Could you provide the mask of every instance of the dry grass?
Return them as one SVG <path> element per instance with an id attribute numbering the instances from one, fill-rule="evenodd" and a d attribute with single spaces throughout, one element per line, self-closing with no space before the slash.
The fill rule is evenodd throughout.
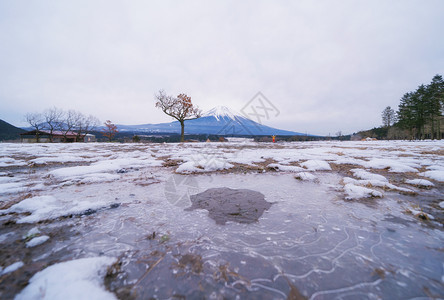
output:
<path id="1" fill-rule="evenodd" d="M 422 155 L 431 155 L 444 156 L 444 150 L 442 149 L 434 151 L 423 151 L 419 153 Z"/>
<path id="2" fill-rule="evenodd" d="M 165 161 L 162 164 L 163 167 L 175 167 L 181 164 L 182 162 L 183 164 L 183 160 L 176 160 L 167 158 L 165 159 L 161 159 Z"/>
<path id="3" fill-rule="evenodd" d="M 358 167 L 357 165 L 349 164 L 340 164 L 330 163 L 330 165 L 332 169 L 333 172 L 336 172 L 342 174 L 351 174 L 351 169 L 354 169 Z"/>
<path id="4" fill-rule="evenodd" d="M 22 195 L 21 195 L 17 198 L 7 202 L 0 202 L 0 210 L 8 209 L 9 208 L 15 204 L 16 204 L 22 201 L 23 200 L 30 198 L 34 196 L 32 193 L 26 193 Z"/>

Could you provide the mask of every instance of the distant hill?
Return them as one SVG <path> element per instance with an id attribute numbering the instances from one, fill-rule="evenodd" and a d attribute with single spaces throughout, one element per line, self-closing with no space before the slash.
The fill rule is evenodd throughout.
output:
<path id="1" fill-rule="evenodd" d="M 247 118 L 240 114 L 233 111 L 226 107 L 219 106 L 203 114 L 201 118 L 185 121 L 185 135 L 196 134 L 208 134 L 228 136 L 257 136 L 280 135 L 287 136 L 306 135 L 302 133 L 278 129 L 263 125 Z M 117 125 L 120 132 L 159 133 L 180 133 L 181 128 L 178 121 L 168 123 L 135 125 Z"/>
<path id="2" fill-rule="evenodd" d="M 25 130 L 18 128 L 2 120 L 0 120 L 0 141 L 7 140 L 15 140 L 20 138 L 19 134 L 25 132 Z"/>

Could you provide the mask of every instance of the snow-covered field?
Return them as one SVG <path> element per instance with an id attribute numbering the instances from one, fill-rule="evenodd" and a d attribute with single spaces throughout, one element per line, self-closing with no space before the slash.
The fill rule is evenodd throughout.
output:
<path id="1" fill-rule="evenodd" d="M 60 299 L 170 298 L 176 296 L 216 298 L 259 297 L 266 299 L 283 298 L 298 293 L 309 299 L 351 298 L 370 299 L 396 299 L 444 297 L 443 221 L 444 217 L 444 141 L 410 142 L 406 141 L 270 143 L 256 143 L 246 139 L 223 143 L 151 144 L 0 144 L 0 273 L 0 298 L 35 299 Z M 184 210 L 191 205 L 190 196 L 215 187 L 258 190 L 272 206 L 257 222 L 250 224 L 231 222 L 218 226 L 205 210 Z"/>

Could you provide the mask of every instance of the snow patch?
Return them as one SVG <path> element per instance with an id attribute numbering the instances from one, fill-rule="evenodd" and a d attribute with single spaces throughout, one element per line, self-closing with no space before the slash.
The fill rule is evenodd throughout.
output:
<path id="1" fill-rule="evenodd" d="M 184 174 L 196 172 L 208 172 L 215 171 L 232 168 L 235 165 L 233 165 L 222 158 L 214 157 L 206 157 L 202 157 L 194 160 L 188 161 L 182 164 L 176 169 L 176 173 L 180 173 Z"/>
<path id="2" fill-rule="evenodd" d="M 291 172 L 300 172 L 304 170 L 303 168 L 295 166 L 288 166 L 274 163 L 267 165 L 267 168 L 271 168 L 278 171 Z"/>
<path id="3" fill-rule="evenodd" d="M 295 178 L 300 180 L 307 181 L 313 181 L 317 179 L 317 177 L 311 173 L 305 172 L 300 172 L 295 175 Z"/>
<path id="4" fill-rule="evenodd" d="M 41 157 L 30 160 L 30 162 L 37 164 L 62 163 L 75 162 L 80 162 L 89 161 L 92 159 L 88 159 L 76 156 L 70 155 L 66 155 L 60 154 L 62 155 L 46 157 Z"/>
<path id="5" fill-rule="evenodd" d="M 0 194 L 9 194 L 22 192 L 26 190 L 26 188 L 23 183 L 17 182 L 9 182 L 7 183 L 0 183 Z"/>
<path id="6" fill-rule="evenodd" d="M 117 159 L 113 159 L 100 161 L 87 166 L 81 166 L 62 168 L 54 170 L 47 174 L 58 179 L 65 180 L 84 181 L 84 183 L 115 180 L 121 177 L 119 176 L 108 176 L 113 174 L 103 175 L 112 172 L 117 172 L 119 169 L 133 167 L 156 166 L 161 166 L 162 162 L 153 158 L 149 159 L 133 158 L 121 158 Z"/>
<path id="7" fill-rule="evenodd" d="M 87 200 L 65 201 L 57 199 L 52 196 L 37 196 L 31 198 L 25 199 L 5 210 L 0 210 L 0 214 L 14 213 L 30 213 L 32 215 L 24 216 L 17 220 L 17 223 L 32 223 L 44 220 L 52 219 L 73 214 L 79 214 L 89 209 L 97 209 L 105 207 L 108 203 L 104 201 L 96 201 L 92 202 Z"/>
<path id="8" fill-rule="evenodd" d="M 360 186 L 355 185 L 351 183 L 349 183 L 344 186 L 344 190 L 347 194 L 346 199 L 349 200 L 365 198 L 378 197 L 383 197 L 383 195 L 381 192 Z"/>
<path id="9" fill-rule="evenodd" d="M 30 229 L 26 235 L 22 237 L 24 238 L 22 239 L 28 239 L 36 236 L 40 234 L 41 233 L 39 229 L 37 228 L 39 227 L 35 227 L 31 229 Z"/>
<path id="10" fill-rule="evenodd" d="M 253 166 L 256 165 L 253 163 L 263 162 L 265 161 L 260 155 L 259 153 L 252 151 L 244 151 L 246 150 L 242 151 L 236 152 L 226 156 L 229 161 L 229 162 L 241 164 L 245 164 Z"/>
<path id="11" fill-rule="evenodd" d="M 416 193 L 412 190 L 405 188 L 396 186 L 390 183 L 385 181 L 375 180 L 357 180 L 352 178 L 346 177 L 344 177 L 343 180 L 344 184 L 349 184 L 349 183 L 354 185 L 365 186 L 376 187 L 387 188 L 393 190 L 410 194 Z"/>
<path id="12" fill-rule="evenodd" d="M 48 240 L 49 240 L 49 236 L 44 235 L 42 236 L 36 237 L 31 239 L 31 240 L 26 243 L 26 247 L 29 248 L 37 246 L 44 243 Z"/>
<path id="13" fill-rule="evenodd" d="M 101 173 L 94 173 L 92 174 L 87 174 L 85 175 L 81 178 L 75 178 L 80 181 L 78 182 L 81 183 L 86 183 L 84 184 L 94 183 L 107 182 L 116 180 L 120 178 L 121 177 L 117 174 Z"/>
<path id="14" fill-rule="evenodd" d="M 421 176 L 423 176 L 440 182 L 444 182 L 444 170 L 431 170 L 433 171 L 428 171 L 418 174 Z"/>
<path id="15" fill-rule="evenodd" d="M 404 181 L 408 184 L 418 186 L 427 187 L 431 187 L 435 185 L 431 182 L 427 180 L 423 179 L 412 179 L 410 180 L 409 180 Z"/>
<path id="16" fill-rule="evenodd" d="M 362 169 L 351 169 L 350 171 L 352 172 L 354 176 L 360 179 L 367 180 L 371 180 L 384 182 L 388 182 L 387 178 L 383 176 L 378 174 L 374 174 Z"/>
<path id="17" fill-rule="evenodd" d="M 308 160 L 300 164 L 303 167 L 311 171 L 332 170 L 329 164 L 325 161 L 321 160 Z"/>
<path id="18" fill-rule="evenodd" d="M 16 177 L 0 177 L 0 184 L 15 182 L 19 181 L 20 180 Z"/>
<path id="19" fill-rule="evenodd" d="M 433 215 L 426 213 L 420 210 L 410 209 L 410 211 L 413 215 L 417 217 L 422 215 L 423 216 L 424 216 L 431 220 L 435 219 Z"/>
<path id="20" fill-rule="evenodd" d="M 0 275 L 2 275 L 13 272 L 24 266 L 24 264 L 21 260 L 10 265 L 1 271 Z"/>
<path id="21" fill-rule="evenodd" d="M 199 168 L 196 167 L 194 162 L 193 161 L 189 161 L 189 162 L 182 163 L 176 170 L 176 173 L 182 173 L 184 174 L 196 172 L 203 172 L 203 170 Z"/>
<path id="22" fill-rule="evenodd" d="M 23 166 L 28 164 L 25 161 L 19 160 L 18 160 L 8 157 L 3 157 L 1 158 L 0 159 L 0 167 L 4 167 L 19 166 Z"/>
<path id="23" fill-rule="evenodd" d="M 89 299 L 117 299 L 115 295 L 104 289 L 103 282 L 108 267 L 114 263 L 117 259 L 109 257 L 93 257 L 91 258 L 86 258 L 55 264 L 35 274 L 29 281 L 29 285 L 16 296 L 15 300 L 34 299 L 40 299 L 43 292 L 45 299 L 62 299 L 66 300 Z"/>
<path id="24" fill-rule="evenodd" d="M 396 172 L 400 173 L 409 172 L 418 172 L 418 170 L 410 166 L 405 163 L 402 163 L 393 159 L 372 159 L 369 161 L 364 163 L 364 167 L 368 168 L 379 169 L 384 169 L 388 168 L 390 172 Z"/>

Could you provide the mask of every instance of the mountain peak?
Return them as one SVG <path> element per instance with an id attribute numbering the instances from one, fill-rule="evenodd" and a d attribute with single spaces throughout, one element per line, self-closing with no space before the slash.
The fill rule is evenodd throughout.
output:
<path id="1" fill-rule="evenodd" d="M 240 116 L 240 113 L 236 113 L 238 112 L 232 110 L 227 107 L 223 106 L 217 106 L 204 113 L 203 116 L 212 116 L 219 120 L 219 118 L 227 117 L 231 119 L 235 119 L 235 116 Z"/>
<path id="2" fill-rule="evenodd" d="M 186 122 L 185 131 L 186 134 L 207 134 L 238 136 L 291 135 L 304 135 L 300 133 L 272 128 L 258 123 L 245 117 L 241 114 L 224 106 L 218 106 L 209 110 L 202 114 L 202 118 L 193 119 Z M 145 132 L 170 133 L 179 133 L 181 129 L 178 120 L 170 123 L 151 124 L 128 126 L 123 127 L 122 125 L 118 126 L 120 131 Z"/>

